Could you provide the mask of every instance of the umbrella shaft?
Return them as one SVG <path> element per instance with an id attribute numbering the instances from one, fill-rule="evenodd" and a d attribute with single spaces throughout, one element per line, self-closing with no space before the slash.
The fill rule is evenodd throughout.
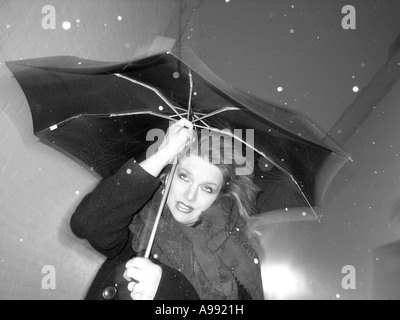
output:
<path id="1" fill-rule="evenodd" d="M 144 257 L 149 259 L 151 251 L 154 242 L 157 229 L 159 224 L 163 209 L 165 205 L 166 201 L 172 182 L 177 164 L 176 158 L 175 160 L 169 176 L 160 205 L 158 209 L 157 215 L 154 224 L 146 250 Z"/>
<path id="2" fill-rule="evenodd" d="M 176 157 L 169 177 L 170 177 L 167 182 L 162 199 L 160 204 L 152 231 L 147 247 L 144 258 L 149 258 L 154 241 L 158 226 L 162 213 L 172 182 L 177 164 L 177 159 Z M 189 95 L 188 112 L 187 119 L 192 121 L 192 112 L 191 105 L 193 89 L 193 82 L 191 70 L 189 68 L 189 78 L 190 90 Z"/>

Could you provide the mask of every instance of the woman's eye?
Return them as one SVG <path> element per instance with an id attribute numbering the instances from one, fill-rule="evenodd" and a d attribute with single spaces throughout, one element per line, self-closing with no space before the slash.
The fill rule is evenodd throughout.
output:
<path id="1" fill-rule="evenodd" d="M 179 176 L 182 180 L 187 181 L 188 181 L 188 179 L 187 175 L 183 174 L 180 174 Z"/>
<path id="2" fill-rule="evenodd" d="M 213 189 L 209 187 L 205 186 L 203 189 L 207 192 L 212 193 L 213 191 Z"/>

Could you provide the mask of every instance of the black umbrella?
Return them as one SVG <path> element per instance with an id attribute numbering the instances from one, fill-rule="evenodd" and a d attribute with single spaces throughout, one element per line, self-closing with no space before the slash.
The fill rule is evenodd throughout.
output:
<path id="1" fill-rule="evenodd" d="M 103 177 L 111 176 L 131 157 L 141 160 L 155 143 L 147 135 L 152 129 L 166 131 L 171 121 L 176 121 L 182 118 L 190 118 L 196 128 L 216 131 L 227 128 L 234 140 L 240 142 L 244 150 L 254 152 L 253 164 L 256 182 L 262 190 L 257 205 L 260 212 L 300 210 L 305 215 L 311 213 L 319 220 L 316 208 L 320 206 L 324 192 L 337 171 L 350 158 L 312 122 L 305 116 L 263 100 L 229 86 L 208 69 L 190 49 L 179 48 L 173 51 L 122 63 L 93 61 L 70 56 L 50 57 L 7 62 L 7 66 L 12 72 L 26 95 L 32 113 L 34 132 L 41 140 L 77 159 Z"/>

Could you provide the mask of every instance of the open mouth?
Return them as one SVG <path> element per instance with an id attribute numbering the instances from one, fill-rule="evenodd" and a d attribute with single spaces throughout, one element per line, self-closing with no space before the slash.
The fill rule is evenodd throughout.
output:
<path id="1" fill-rule="evenodd" d="M 177 202 L 176 205 L 177 210 L 180 210 L 178 211 L 188 214 L 186 213 L 191 213 L 194 209 L 193 207 L 186 205 L 185 204 L 181 202 Z"/>

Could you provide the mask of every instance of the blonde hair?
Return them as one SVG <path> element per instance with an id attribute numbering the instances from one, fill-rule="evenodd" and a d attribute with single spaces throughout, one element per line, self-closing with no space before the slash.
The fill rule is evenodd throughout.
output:
<path id="1" fill-rule="evenodd" d="M 181 153 L 180 158 L 193 154 L 192 152 L 203 159 L 219 168 L 223 176 L 223 184 L 218 197 L 224 197 L 233 198 L 237 206 L 240 216 L 248 223 L 253 215 L 257 213 L 256 205 L 256 201 L 259 189 L 253 181 L 253 170 L 244 168 L 237 160 L 243 158 L 242 153 L 242 147 L 238 148 L 241 143 L 235 143 L 235 139 L 222 132 L 215 132 L 206 130 L 202 130 L 197 136 L 197 138 L 185 151 Z M 241 174 L 236 174 L 239 167 Z"/>

